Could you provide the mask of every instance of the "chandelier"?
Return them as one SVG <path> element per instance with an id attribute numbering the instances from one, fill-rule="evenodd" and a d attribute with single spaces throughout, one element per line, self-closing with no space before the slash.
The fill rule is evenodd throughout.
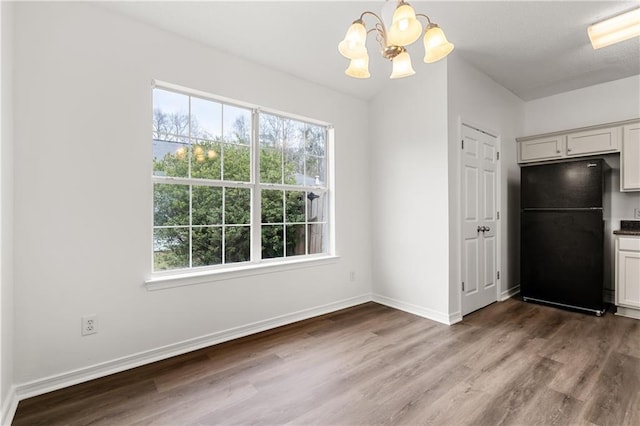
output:
<path id="1" fill-rule="evenodd" d="M 355 20 L 349 28 L 343 41 L 339 42 L 338 49 L 341 54 L 351 60 L 345 74 L 355 78 L 369 78 L 370 74 L 368 68 L 369 58 L 366 46 L 366 38 L 369 33 L 374 32 L 383 57 L 392 61 L 392 68 L 391 79 L 407 77 L 415 74 L 406 46 L 415 42 L 422 34 L 422 25 L 417 18 L 421 17 L 426 18 L 427 23 L 423 40 L 425 51 L 424 63 L 433 63 L 445 57 L 454 49 L 454 45 L 447 40 L 441 28 L 430 20 L 429 16 L 422 14 L 416 14 L 413 8 L 403 0 L 398 0 L 390 28 L 386 28 L 381 18 L 374 12 L 366 11 L 361 14 L 359 19 Z M 370 15 L 378 19 L 373 28 L 367 30 L 363 19 L 366 15 Z"/>

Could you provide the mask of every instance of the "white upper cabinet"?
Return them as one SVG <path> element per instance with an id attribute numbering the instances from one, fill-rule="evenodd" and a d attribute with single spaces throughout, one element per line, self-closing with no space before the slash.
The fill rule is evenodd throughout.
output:
<path id="1" fill-rule="evenodd" d="M 556 136 L 552 137 L 523 141 L 518 144 L 518 158 L 519 162 L 524 162 L 548 160 L 561 158 L 565 157 L 566 136 Z"/>
<path id="2" fill-rule="evenodd" d="M 623 126 L 623 131 L 621 157 L 621 176 L 620 181 L 621 191 L 640 191 L 640 123 Z"/>
<path id="3" fill-rule="evenodd" d="M 640 190 L 640 120 L 634 119 L 620 122 L 611 123 L 532 136 L 516 138 L 519 163 L 542 162 L 577 157 L 615 153 L 620 152 L 628 174 L 621 181 L 621 186 L 626 191 Z"/>
<path id="4" fill-rule="evenodd" d="M 620 145 L 621 127 L 611 127 L 601 129 L 570 133 L 567 136 L 567 155 L 571 156 L 584 155 L 589 155 L 599 153 L 618 152 Z"/>

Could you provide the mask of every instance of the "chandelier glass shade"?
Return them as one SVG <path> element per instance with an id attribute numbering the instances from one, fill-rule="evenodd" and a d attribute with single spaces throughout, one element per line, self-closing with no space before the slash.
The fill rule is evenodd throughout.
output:
<path id="1" fill-rule="evenodd" d="M 350 77 L 359 78 L 370 78 L 368 67 L 369 59 L 366 44 L 366 40 L 369 33 L 374 32 L 383 57 L 392 61 L 392 71 L 390 78 L 394 79 L 406 77 L 415 74 L 406 47 L 418 40 L 423 33 L 422 25 L 418 19 L 420 16 L 428 21 L 424 33 L 423 42 L 425 50 L 424 62 L 431 63 L 439 60 L 445 57 L 454 49 L 454 45 L 448 41 L 441 28 L 430 20 L 429 16 L 422 14 L 416 14 L 413 8 L 403 0 L 399 0 L 393 16 L 392 22 L 388 29 L 380 17 L 375 13 L 368 11 L 363 12 L 359 19 L 355 20 L 348 29 L 344 39 L 338 45 L 339 52 L 351 61 L 345 73 Z M 372 15 L 377 21 L 372 28 L 368 30 L 363 20 L 366 15 Z"/>

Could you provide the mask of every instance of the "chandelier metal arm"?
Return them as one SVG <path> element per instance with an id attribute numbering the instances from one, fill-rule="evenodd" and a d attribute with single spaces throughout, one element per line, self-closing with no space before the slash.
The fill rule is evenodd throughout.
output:
<path id="1" fill-rule="evenodd" d="M 372 31 L 377 31 L 383 39 L 386 46 L 387 35 L 385 26 L 380 16 L 373 12 L 369 11 L 364 11 L 360 16 L 359 21 L 364 24 L 364 17 L 367 15 L 371 15 L 375 17 L 378 21 L 371 30 L 367 31 L 367 34 Z"/>
<path id="2" fill-rule="evenodd" d="M 421 14 L 416 14 L 416 18 L 418 17 L 422 17 L 426 18 L 426 19 L 428 23 L 428 24 L 432 24 L 431 20 L 430 20 L 429 16 L 428 16 L 424 14 L 420 13 Z"/>

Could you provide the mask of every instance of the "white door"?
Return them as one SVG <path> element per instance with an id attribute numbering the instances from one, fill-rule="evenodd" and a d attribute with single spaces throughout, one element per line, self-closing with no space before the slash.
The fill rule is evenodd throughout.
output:
<path id="1" fill-rule="evenodd" d="M 497 165 L 498 155 L 496 138 L 485 133 L 463 125 L 462 130 L 462 293 L 462 316 L 497 301 L 497 268 L 496 264 L 497 252 L 497 200 L 496 196 L 497 184 Z"/>

